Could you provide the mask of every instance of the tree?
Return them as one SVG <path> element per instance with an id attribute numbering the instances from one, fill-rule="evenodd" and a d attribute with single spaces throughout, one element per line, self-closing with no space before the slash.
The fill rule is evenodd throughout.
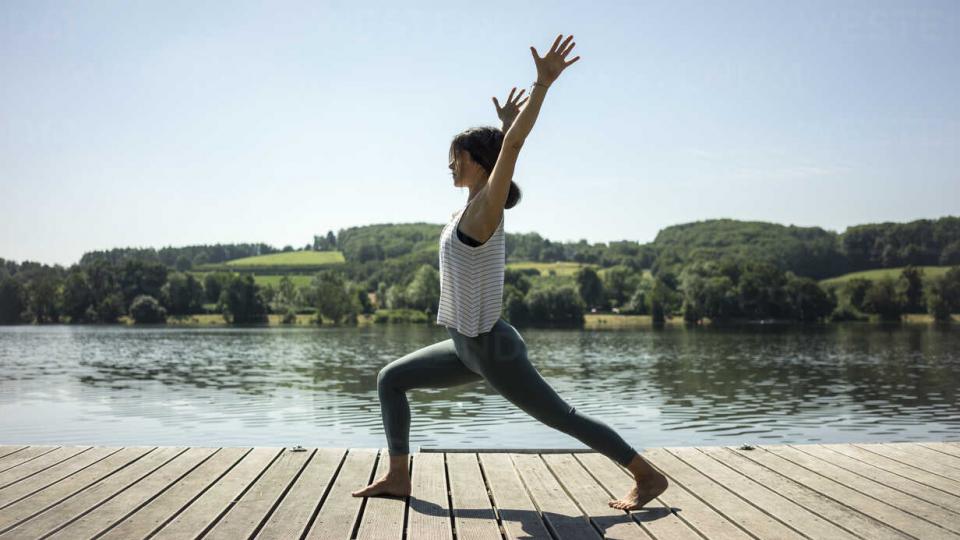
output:
<path id="1" fill-rule="evenodd" d="M 604 270 L 603 279 L 603 288 L 608 298 L 611 302 L 612 306 L 617 307 L 624 305 L 632 295 L 637 286 L 639 281 L 639 277 L 635 272 L 625 265 L 617 265 Z"/>
<path id="2" fill-rule="evenodd" d="M 347 322 L 355 322 L 361 307 L 357 298 L 349 293 L 341 276 L 336 272 L 327 270 L 316 274 L 311 285 L 316 293 L 317 320 L 320 324 L 324 319 L 328 319 L 336 324 Z"/>
<path id="3" fill-rule="evenodd" d="M 864 278 L 851 278 L 843 285 L 842 296 L 846 299 L 846 303 L 858 310 L 864 311 L 864 300 L 867 292 L 872 285 L 872 281 Z"/>
<path id="4" fill-rule="evenodd" d="M 176 260 L 175 265 L 176 270 L 180 272 L 184 272 L 191 269 L 193 265 L 193 263 L 191 259 L 184 255 L 179 255 Z"/>
<path id="5" fill-rule="evenodd" d="M 837 305 L 835 299 L 822 289 L 816 281 L 810 278 L 797 276 L 791 272 L 787 272 L 785 291 L 791 317 L 797 320 L 805 322 L 815 322 L 829 316 Z"/>
<path id="6" fill-rule="evenodd" d="M 63 287 L 62 298 L 63 313 L 70 318 L 70 323 L 91 322 L 88 318 L 92 312 L 90 309 L 94 303 L 93 292 L 88 282 L 85 272 L 78 267 L 71 269 L 64 281 Z"/>
<path id="7" fill-rule="evenodd" d="M 61 284 L 58 275 L 53 271 L 45 268 L 31 272 L 24 288 L 25 292 L 28 320 L 34 320 L 38 323 L 58 322 L 60 317 L 61 298 L 59 290 Z"/>
<path id="8" fill-rule="evenodd" d="M 225 321 L 232 324 L 253 323 L 259 323 L 268 322 L 266 305 L 255 283 L 253 276 L 247 274 L 240 276 L 234 276 L 222 291 L 218 302 Z"/>
<path id="9" fill-rule="evenodd" d="M 132 302 L 129 310 L 129 314 L 136 324 L 147 324 L 164 323 L 166 320 L 166 309 L 160 305 L 156 299 L 148 295 L 138 295 Z"/>
<path id="10" fill-rule="evenodd" d="M 161 298 L 170 315 L 187 315 L 201 312 L 205 297 L 203 288 L 199 281 L 192 275 L 174 271 L 169 277 L 167 282 L 161 289 Z"/>
<path id="11" fill-rule="evenodd" d="M 18 324 L 22 322 L 22 313 L 26 310 L 25 295 L 22 285 L 15 277 L 7 275 L 0 275 L 0 324 L 7 325 Z"/>
<path id="12" fill-rule="evenodd" d="M 128 305 L 137 295 L 148 295 L 156 299 L 161 297 L 161 288 L 166 283 L 169 270 L 167 266 L 161 263 L 136 259 L 126 259 L 121 265 L 118 273 L 120 289 L 125 300 L 124 305 Z"/>
<path id="13" fill-rule="evenodd" d="M 880 316 L 882 320 L 891 321 L 899 321 L 901 317 L 905 303 L 905 296 L 897 289 L 896 282 L 892 277 L 887 276 L 880 279 L 873 281 L 871 286 L 866 292 L 863 303 L 866 312 L 876 314 Z"/>
<path id="14" fill-rule="evenodd" d="M 603 283 L 594 269 L 589 266 L 583 266 L 577 270 L 574 276 L 578 293 L 588 309 L 599 306 L 603 303 L 604 293 Z"/>
<path id="15" fill-rule="evenodd" d="M 943 276 L 934 276 L 926 280 L 925 292 L 928 312 L 933 315 L 935 320 L 948 323 L 951 319 L 951 314 L 960 310 L 960 266 L 949 269 Z"/>
<path id="16" fill-rule="evenodd" d="M 417 271 L 410 283 L 406 288 L 405 295 L 408 307 L 420 310 L 428 310 L 432 313 L 436 313 L 438 308 L 440 292 L 439 285 L 439 274 L 433 266 L 429 265 L 422 265 Z"/>
<path id="17" fill-rule="evenodd" d="M 573 285 L 564 285 L 555 287 L 543 287 L 535 289 L 528 293 L 525 299 L 531 323 L 549 326 L 582 326 L 584 321 L 583 313 L 585 305 Z"/>
<path id="18" fill-rule="evenodd" d="M 205 292 L 205 297 L 206 301 L 211 303 L 218 302 L 222 291 L 232 280 L 232 274 L 225 272 L 206 273 L 203 279 L 203 288 Z"/>
<path id="19" fill-rule="evenodd" d="M 912 265 L 903 268 L 897 282 L 898 293 L 904 296 L 904 310 L 909 313 L 920 313 L 924 312 L 926 307 L 923 292 L 923 269 Z"/>

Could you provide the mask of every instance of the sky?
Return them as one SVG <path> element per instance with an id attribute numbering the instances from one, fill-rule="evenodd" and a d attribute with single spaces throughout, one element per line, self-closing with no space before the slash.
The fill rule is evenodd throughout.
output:
<path id="1" fill-rule="evenodd" d="M 499 125 L 491 97 L 504 101 L 511 87 L 526 88 L 537 78 L 530 45 L 544 55 L 558 34 L 573 34 L 579 59 L 551 87 L 517 164 L 514 178 L 524 199 L 504 216 L 509 233 L 535 232 L 553 241 L 652 241 L 660 228 L 720 217 L 822 227 L 839 232 L 854 224 L 960 215 L 960 2 L 813 1 L 795 2 L 558 2 L 554 1 L 416 2 L 56 2 L 12 0 L 0 3 L 0 258 L 70 266 L 89 250 L 254 242 L 301 247 L 330 230 L 384 223 L 445 223 L 466 201 L 467 189 L 454 187 L 447 166 L 450 139 L 468 126 Z"/>

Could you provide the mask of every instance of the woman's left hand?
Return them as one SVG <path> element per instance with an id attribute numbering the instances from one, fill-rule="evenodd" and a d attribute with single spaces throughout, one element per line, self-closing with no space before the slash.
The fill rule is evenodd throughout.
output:
<path id="1" fill-rule="evenodd" d="M 514 87 L 507 98 L 505 106 L 501 107 L 496 97 L 492 98 L 495 106 L 497 114 L 505 129 L 511 126 L 513 122 L 519 113 L 520 106 L 528 100 L 529 96 L 521 101 L 520 99 L 525 91 L 523 88 L 514 98 L 514 93 L 517 87 Z"/>
<path id="2" fill-rule="evenodd" d="M 551 48 L 550 52 L 541 58 L 536 50 L 532 45 L 530 48 L 534 58 L 538 74 L 538 82 L 549 86 L 560 74 L 565 69 L 580 59 L 580 56 L 576 56 L 570 62 L 566 62 L 566 57 L 575 46 L 575 42 L 570 43 L 573 37 L 572 35 L 568 36 L 561 45 L 562 33 L 556 39 Z"/>

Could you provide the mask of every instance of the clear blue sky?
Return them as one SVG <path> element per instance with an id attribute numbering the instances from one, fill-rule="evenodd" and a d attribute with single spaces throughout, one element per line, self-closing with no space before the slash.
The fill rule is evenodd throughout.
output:
<path id="1" fill-rule="evenodd" d="M 70 265 L 86 250 L 244 241 L 301 246 L 325 231 L 373 223 L 444 222 L 465 202 L 467 191 L 453 187 L 446 166 L 450 137 L 471 125 L 498 124 L 491 99 L 535 80 L 530 45 L 544 53 L 558 33 L 573 34 L 580 59 L 552 87 L 515 171 L 525 199 L 505 216 L 507 232 L 536 232 L 557 241 L 652 240 L 659 229 L 677 223 L 720 217 L 842 229 L 851 224 L 960 215 L 960 3 L 956 2 L 550 2 L 268 2 L 231 5 L 224 2 L 65 2 L 5 1 L 0 10 L 0 257 Z"/>

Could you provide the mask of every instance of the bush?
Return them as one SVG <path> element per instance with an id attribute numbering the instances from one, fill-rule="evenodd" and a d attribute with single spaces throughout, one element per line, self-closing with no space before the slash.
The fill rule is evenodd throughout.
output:
<path id="1" fill-rule="evenodd" d="M 584 314 L 585 305 L 573 285 L 565 285 L 556 287 L 544 288 L 532 290 L 525 299 L 530 314 L 529 323 L 537 325 L 562 327 L 575 326 L 582 326 L 584 322 Z"/>
<path id="2" fill-rule="evenodd" d="M 294 309 L 289 309 L 282 317 L 281 324 L 296 324 L 297 319 L 297 315 Z"/>
<path id="3" fill-rule="evenodd" d="M 132 302 L 129 310 L 129 314 L 136 324 L 148 324 L 165 323 L 167 312 L 154 297 L 147 295 L 138 295 Z"/>

